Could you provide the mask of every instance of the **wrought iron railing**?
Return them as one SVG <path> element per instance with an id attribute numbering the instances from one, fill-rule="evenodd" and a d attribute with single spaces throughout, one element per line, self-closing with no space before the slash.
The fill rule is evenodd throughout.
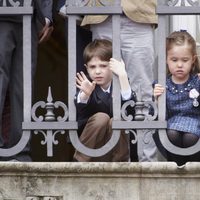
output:
<path id="1" fill-rule="evenodd" d="M 31 74 L 31 17 L 33 13 L 33 9 L 31 5 L 32 1 L 33 0 L 25 0 L 23 4 L 24 5 L 20 5 L 20 2 L 16 0 L 16 1 L 11 0 L 5 1 L 7 0 L 1 0 L 2 5 L 0 8 L 0 15 L 4 14 L 13 15 L 22 15 L 23 17 L 23 74 L 24 80 L 23 84 L 24 96 L 24 122 L 28 122 L 31 121 L 31 116 L 32 98 L 31 94 L 32 90 L 31 89 L 32 84 L 31 79 L 32 81 Z M 16 145 L 9 149 L 6 149 L 0 148 L 0 156 L 4 156 L 5 157 L 10 156 L 16 154 L 24 149 L 30 138 L 30 130 L 24 130 L 22 136 L 20 140 Z"/>
<path id="2" fill-rule="evenodd" d="M 137 142 L 137 136 L 141 130 L 136 131 L 138 132 L 137 135 L 134 129 L 142 129 L 151 127 L 155 128 L 157 124 L 153 122 L 157 115 L 155 104 L 152 102 L 144 102 L 140 101 L 136 102 L 130 101 L 127 102 L 121 107 L 120 89 L 118 81 L 114 76 L 113 97 L 113 124 L 112 122 L 113 133 L 111 139 L 105 145 L 98 149 L 91 149 L 87 147 L 80 143 L 77 133 L 73 132 L 69 130 L 69 135 L 73 145 L 78 151 L 82 152 L 87 155 L 95 157 L 100 156 L 105 154 L 113 148 L 117 143 L 119 139 L 120 135 L 120 130 L 126 130 L 125 133 L 129 133 L 134 134 L 135 138 L 133 142 Z M 66 15 L 68 15 L 68 72 L 69 84 L 73 82 L 76 75 L 76 68 L 73 67 L 76 66 L 76 22 L 80 15 L 86 14 L 89 15 L 99 14 L 103 15 L 112 14 L 112 21 L 113 33 L 113 57 L 120 59 L 120 21 L 120 15 L 122 11 L 120 3 L 120 0 L 110 1 L 106 1 L 102 0 L 98 1 L 75 1 L 67 1 L 66 8 Z M 69 93 L 69 97 L 68 101 L 73 103 L 70 105 L 69 103 L 69 113 L 73 112 L 73 115 L 69 116 L 72 120 L 76 120 L 75 106 L 73 102 L 74 95 L 76 91 L 75 85 L 69 85 L 70 90 Z M 127 116 L 126 108 L 130 106 L 135 108 L 135 116 L 131 115 Z M 145 114 L 145 111 L 151 106 L 154 110 L 154 116 L 148 114 L 148 110 Z M 154 123 L 154 127 L 151 123 L 147 122 L 150 121 Z M 134 119 L 139 121 L 131 121 Z M 158 128 L 161 128 L 160 124 Z M 96 6 L 98 2 L 98 6 Z M 138 95 L 138 99 L 140 99 Z"/>
<path id="3" fill-rule="evenodd" d="M 118 80 L 114 76 L 113 87 L 113 133 L 111 138 L 105 145 L 98 149 L 92 149 L 85 146 L 80 142 L 77 132 L 78 127 L 76 119 L 76 109 L 74 103 L 74 96 L 76 92 L 76 88 L 74 82 L 76 74 L 76 43 L 76 25 L 79 15 L 90 14 L 112 14 L 113 34 L 113 57 L 120 59 L 120 44 L 119 40 L 120 28 L 120 15 L 122 11 L 120 4 L 120 0 L 98 0 L 102 6 L 96 7 L 96 0 L 89 6 L 87 6 L 88 0 L 66 0 L 66 15 L 68 15 L 68 101 L 68 105 L 59 101 L 54 102 L 51 92 L 51 88 L 48 89 L 47 102 L 40 101 L 32 106 L 31 57 L 31 16 L 33 12 L 31 5 L 31 0 L 25 0 L 22 7 L 17 4 L 17 1 L 9 1 L 13 7 L 7 7 L 6 1 L 4 0 L 3 7 L 0 7 L 0 14 L 23 15 L 23 50 L 24 89 L 24 120 L 22 125 L 23 131 L 22 137 L 17 145 L 9 149 L 0 149 L 0 156 L 11 156 L 23 150 L 30 138 L 32 129 L 35 134 L 41 133 L 44 137 L 40 144 L 47 145 L 47 156 L 53 156 L 53 145 L 57 145 L 58 141 L 54 138 L 58 134 L 65 134 L 69 131 L 69 138 L 72 144 L 78 151 L 90 156 L 96 157 L 104 155 L 116 145 L 120 136 L 120 130 L 126 130 L 125 133 L 134 134 L 135 138 L 133 142 L 137 142 L 137 137 L 143 129 L 158 129 L 160 140 L 164 147 L 169 151 L 176 154 L 185 155 L 189 155 L 199 151 L 199 147 L 200 141 L 194 146 L 187 148 L 180 148 L 173 145 L 169 140 L 166 133 L 167 124 L 165 118 L 166 106 L 165 94 L 161 97 L 158 103 L 158 109 L 154 102 L 143 102 L 140 97 L 138 93 L 138 102 L 129 101 L 121 106 Z M 166 16 L 177 14 L 200 14 L 200 6 L 196 1 L 188 0 L 190 7 L 185 6 L 185 1 L 174 0 L 158 0 L 158 6 L 157 8 L 158 18 L 158 81 L 165 86 L 166 76 L 165 49 L 166 27 Z M 135 114 L 127 116 L 126 111 L 128 106 L 135 107 Z M 57 116 L 54 111 L 59 108 L 63 108 L 63 116 Z M 38 108 L 44 110 L 43 115 L 37 113 Z M 153 115 L 149 115 L 149 108 L 153 109 Z M 180 2 L 181 6 L 175 6 Z"/>

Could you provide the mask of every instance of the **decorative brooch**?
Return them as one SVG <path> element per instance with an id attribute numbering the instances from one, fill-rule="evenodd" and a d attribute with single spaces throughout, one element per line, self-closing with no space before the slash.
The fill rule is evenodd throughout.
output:
<path id="1" fill-rule="evenodd" d="M 189 97 L 193 99 L 193 105 L 194 107 L 198 107 L 199 105 L 199 101 L 198 103 L 197 99 L 199 95 L 199 92 L 195 89 L 191 89 L 189 92 Z"/>

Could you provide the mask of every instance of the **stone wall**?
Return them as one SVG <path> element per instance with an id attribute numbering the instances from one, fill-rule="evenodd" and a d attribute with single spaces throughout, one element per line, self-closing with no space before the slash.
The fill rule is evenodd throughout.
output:
<path id="1" fill-rule="evenodd" d="M 38 162 L 32 163 L 22 163 L 0 162 L 0 200 L 196 200 L 200 199 L 200 163 L 187 163 L 185 167 L 178 169 L 176 164 L 163 162 L 157 163 L 82 163 L 52 162 L 42 163 Z"/>

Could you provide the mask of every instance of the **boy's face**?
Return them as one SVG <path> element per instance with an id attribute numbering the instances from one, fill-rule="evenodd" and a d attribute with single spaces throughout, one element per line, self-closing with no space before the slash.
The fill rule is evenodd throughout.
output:
<path id="1" fill-rule="evenodd" d="M 100 86 L 104 89 L 106 89 L 110 86 L 112 79 L 112 71 L 110 70 L 109 63 L 108 61 L 103 61 L 98 58 L 98 57 L 94 57 L 84 66 L 86 66 L 88 73 L 91 79 L 96 82 L 96 84 Z"/>

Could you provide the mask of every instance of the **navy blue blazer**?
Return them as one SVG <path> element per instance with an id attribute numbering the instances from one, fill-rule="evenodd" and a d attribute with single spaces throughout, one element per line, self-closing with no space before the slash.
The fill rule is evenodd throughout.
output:
<path id="1" fill-rule="evenodd" d="M 77 110 L 78 131 L 79 135 L 80 135 L 84 128 L 89 118 L 93 115 L 99 112 L 102 112 L 108 114 L 110 117 L 111 118 L 113 117 L 112 100 L 112 86 L 111 88 L 111 92 L 109 93 L 104 92 L 100 87 L 101 86 L 96 85 L 96 86 L 90 97 L 90 98 L 87 103 L 88 104 L 78 103 L 77 102 L 77 98 L 78 92 L 76 95 L 75 99 L 75 103 Z M 132 92 L 131 100 L 136 101 L 136 96 L 135 92 Z M 131 109 L 127 111 L 130 113 L 132 113 L 133 116 L 134 114 L 134 108 Z M 122 101 L 122 105 L 125 102 L 127 101 Z"/>

